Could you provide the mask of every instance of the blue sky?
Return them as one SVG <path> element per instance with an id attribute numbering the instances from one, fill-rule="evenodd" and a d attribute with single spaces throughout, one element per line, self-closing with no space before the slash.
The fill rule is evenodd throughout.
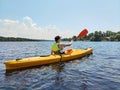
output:
<path id="1" fill-rule="evenodd" d="M 77 33 L 83 29 L 84 28 L 86 28 L 90 31 L 88 32 L 92 32 L 96 30 L 99 30 L 106 31 L 104 30 L 120 31 L 120 0 L 0 0 L 0 19 L 3 20 L 7 19 L 8 20 L 17 20 L 22 23 L 23 22 L 23 18 L 27 16 L 28 17 L 36 24 L 40 27 L 44 28 L 45 27 L 49 25 L 53 25 L 58 28 L 61 32 L 65 31 L 69 31 L 73 33 Z"/>

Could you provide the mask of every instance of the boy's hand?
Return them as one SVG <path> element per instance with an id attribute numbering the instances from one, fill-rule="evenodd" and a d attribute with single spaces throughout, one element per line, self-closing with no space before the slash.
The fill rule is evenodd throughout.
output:
<path id="1" fill-rule="evenodd" d="M 71 40 L 70 43 L 71 45 L 73 42 L 73 40 Z"/>

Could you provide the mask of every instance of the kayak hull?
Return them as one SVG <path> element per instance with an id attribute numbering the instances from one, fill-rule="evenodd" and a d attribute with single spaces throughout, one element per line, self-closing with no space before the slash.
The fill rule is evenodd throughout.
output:
<path id="1" fill-rule="evenodd" d="M 4 62 L 6 69 L 7 70 L 14 70 L 26 68 L 30 67 L 43 65 L 47 64 L 60 62 L 60 60 L 63 61 L 67 61 L 83 57 L 92 53 L 93 49 L 92 48 L 89 48 L 85 49 L 71 49 L 74 51 L 70 54 L 66 54 L 68 55 L 62 54 L 61 56 L 59 55 L 55 55 L 43 56 L 35 57 L 25 58 L 17 60 L 13 60 L 7 61 Z"/>

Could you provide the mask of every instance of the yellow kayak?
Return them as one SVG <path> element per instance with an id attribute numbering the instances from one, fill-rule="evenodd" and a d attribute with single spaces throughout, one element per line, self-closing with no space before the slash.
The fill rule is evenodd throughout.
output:
<path id="1" fill-rule="evenodd" d="M 36 66 L 48 64 L 53 63 L 60 62 L 60 60 L 63 61 L 67 61 L 83 57 L 92 53 L 93 49 L 92 48 L 89 48 L 85 49 L 72 49 L 73 52 L 70 54 L 63 54 L 60 56 L 61 55 L 56 55 L 42 56 L 34 57 L 26 58 L 18 59 L 14 60 L 6 61 L 4 63 L 6 67 L 6 70 L 13 70 L 26 68 Z"/>

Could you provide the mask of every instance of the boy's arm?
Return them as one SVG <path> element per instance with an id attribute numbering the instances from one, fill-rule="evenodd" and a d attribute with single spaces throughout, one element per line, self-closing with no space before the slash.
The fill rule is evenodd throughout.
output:
<path id="1" fill-rule="evenodd" d="M 71 46 L 73 42 L 73 40 L 70 40 L 72 41 L 68 44 L 59 44 L 59 47 L 62 48 L 66 47 L 67 46 Z"/>

